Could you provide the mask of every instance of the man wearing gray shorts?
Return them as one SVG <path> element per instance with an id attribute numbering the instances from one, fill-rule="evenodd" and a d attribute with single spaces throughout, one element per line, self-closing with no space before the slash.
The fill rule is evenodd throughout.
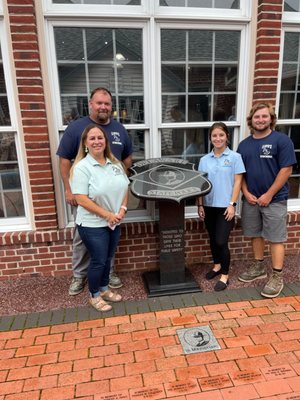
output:
<path id="1" fill-rule="evenodd" d="M 242 211 L 242 226 L 244 236 L 251 237 L 254 260 L 247 270 L 241 273 L 238 278 L 241 282 L 250 282 L 268 277 L 264 262 L 265 239 L 269 242 L 272 262 L 272 273 L 268 281 L 262 290 L 261 295 L 270 298 L 278 296 L 284 287 L 282 273 L 284 258 L 284 243 L 287 238 L 287 203 L 289 187 L 288 179 L 292 172 L 292 167 L 296 160 L 293 143 L 287 135 L 274 130 L 276 123 L 276 116 L 272 105 L 268 103 L 257 103 L 251 110 L 247 119 L 248 125 L 252 134 L 240 143 L 237 150 L 241 154 L 246 170 L 242 185 L 243 198 Z"/>

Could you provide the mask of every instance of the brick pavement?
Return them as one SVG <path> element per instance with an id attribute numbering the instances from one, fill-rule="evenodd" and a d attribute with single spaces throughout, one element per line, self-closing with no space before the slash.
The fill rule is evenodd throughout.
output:
<path id="1" fill-rule="evenodd" d="M 86 309 L 78 310 L 67 310 L 29 315 L 1 317 L 0 325 L 0 400 L 61 400 L 70 399 L 93 400 L 154 400 L 158 399 L 179 400 L 248 400 L 253 399 L 276 400 L 300 400 L 300 283 L 286 285 L 281 296 L 275 299 L 262 299 L 256 289 L 229 290 L 217 296 L 207 293 L 160 298 L 120 305 L 111 315 L 95 314 Z M 175 330 L 204 325 L 210 327 L 222 349 L 185 355 Z"/>

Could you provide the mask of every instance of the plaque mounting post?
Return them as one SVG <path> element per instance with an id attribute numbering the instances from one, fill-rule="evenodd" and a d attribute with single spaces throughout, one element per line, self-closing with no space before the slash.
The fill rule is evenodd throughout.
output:
<path id="1" fill-rule="evenodd" d="M 207 180 L 205 175 L 199 172 L 194 170 L 194 165 L 185 160 L 169 158 L 163 159 L 162 158 L 145 160 L 135 163 L 131 169 L 136 174 L 130 177 L 131 182 L 132 180 L 131 191 L 135 196 L 149 200 L 154 200 L 158 202 L 159 212 L 160 258 L 160 270 L 145 272 L 144 277 L 148 291 L 149 297 L 202 291 L 195 281 L 192 275 L 185 266 L 185 249 L 184 235 L 185 231 L 184 222 L 184 199 L 196 197 L 207 194 L 211 189 L 211 183 Z"/>

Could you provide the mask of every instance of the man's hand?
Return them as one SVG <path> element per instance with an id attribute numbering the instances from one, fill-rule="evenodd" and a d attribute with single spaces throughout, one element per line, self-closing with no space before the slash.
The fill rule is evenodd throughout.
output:
<path id="1" fill-rule="evenodd" d="M 260 206 L 267 207 L 270 203 L 272 200 L 272 195 L 271 195 L 266 192 L 267 193 L 265 193 L 257 199 L 257 204 Z"/>
<path id="2" fill-rule="evenodd" d="M 257 199 L 258 201 L 257 197 L 249 192 L 245 193 L 244 194 L 244 195 L 246 199 L 249 204 L 253 205 L 257 204 Z"/>
<path id="3" fill-rule="evenodd" d="M 66 190 L 65 193 L 65 197 L 67 204 L 68 204 L 72 206 L 77 206 L 77 202 L 75 198 L 75 197 L 70 190 Z"/>

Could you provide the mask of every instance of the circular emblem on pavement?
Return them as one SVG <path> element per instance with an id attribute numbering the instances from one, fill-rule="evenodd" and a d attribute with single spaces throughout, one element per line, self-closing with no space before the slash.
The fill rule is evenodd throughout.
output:
<path id="1" fill-rule="evenodd" d="M 207 345 L 210 341 L 211 339 L 209 334 L 205 331 L 198 328 L 194 328 L 196 329 L 190 329 L 184 333 L 184 339 L 188 345 L 189 344 L 192 347 L 201 347 Z"/>

